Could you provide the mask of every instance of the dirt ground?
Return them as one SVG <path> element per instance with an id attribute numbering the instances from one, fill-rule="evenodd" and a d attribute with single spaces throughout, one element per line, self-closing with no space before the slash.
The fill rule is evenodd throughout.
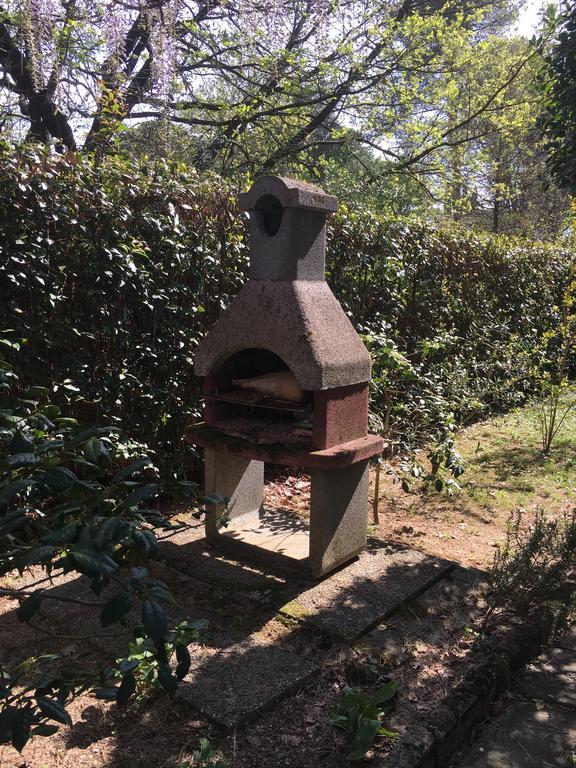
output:
<path id="1" fill-rule="evenodd" d="M 230 734 L 205 721 L 179 696 L 170 699 L 157 692 L 123 710 L 85 694 L 70 706 L 73 727 L 62 727 L 54 737 L 33 739 L 21 755 L 10 747 L 0 748 L 0 768 L 191 768 L 196 765 L 218 765 L 217 758 L 202 764 L 192 758 L 201 738 L 207 738 L 229 768 L 301 768 L 306 765 L 345 766 L 344 736 L 329 723 L 346 685 L 360 686 L 368 695 L 391 678 L 400 684 L 397 699 L 385 726 L 399 733 L 431 711 L 464 674 L 471 649 L 476 642 L 484 603 L 481 592 L 469 572 L 461 570 L 457 579 L 442 581 L 351 648 L 278 615 L 276 603 L 230 585 L 217 585 L 190 577 L 174 563 L 159 565 L 158 577 L 166 581 L 188 617 L 209 619 L 206 643 L 221 644 L 241 638 L 256 628 L 260 638 L 309 658 L 321 668 L 320 676 L 255 722 Z M 462 433 L 457 444 L 467 465 L 460 493 L 452 497 L 421 491 L 405 494 L 384 465 L 380 483 L 379 522 L 368 529 L 373 538 L 396 542 L 457 562 L 466 567 L 488 568 L 493 559 L 494 547 L 504 540 L 509 513 L 520 506 L 528 510 L 543 505 L 552 515 L 576 501 L 576 425 L 571 425 L 550 459 L 539 455 L 534 413 L 526 410 L 474 426 Z M 120 631 L 102 631 L 85 608 L 71 612 L 54 602 L 50 615 L 39 613 L 34 626 L 20 624 L 15 615 L 17 600 L 0 597 L 0 663 L 11 664 L 33 654 L 55 652 L 71 662 L 101 664 L 124 649 L 129 635 Z M 310 489 L 308 476 L 285 473 L 267 477 L 266 505 L 306 514 Z M 54 588 L 79 596 L 87 589 L 80 580 L 60 580 Z M 2 585 L 21 589 L 38 575 L 33 572 L 21 578 L 7 578 Z M 367 759 L 388 752 L 391 741 L 380 736 Z"/>
<path id="2" fill-rule="evenodd" d="M 488 509 L 480 507 L 473 509 L 458 496 L 448 497 L 426 492 L 405 493 L 388 465 L 383 465 L 380 476 L 378 514 L 378 524 L 373 518 L 373 506 L 376 471 L 372 470 L 370 480 L 369 509 L 369 531 L 371 535 L 386 541 L 398 542 L 433 555 L 455 561 L 465 566 L 489 567 L 493 560 L 494 548 L 504 537 L 509 512 L 504 509 Z M 268 481 L 266 488 L 266 504 L 274 508 L 285 508 L 306 517 L 310 494 L 310 477 L 304 474 L 298 475 L 286 473 Z"/>
<path id="3" fill-rule="evenodd" d="M 20 756 L 11 746 L 0 749 L 0 768 L 187 768 L 196 764 L 191 758 L 201 738 L 208 738 L 214 749 L 225 756 L 228 768 L 297 768 L 314 763 L 329 766 L 345 766 L 345 737 L 329 723 L 346 686 L 360 686 L 369 696 L 390 679 L 398 683 L 400 692 L 385 726 L 399 734 L 433 708 L 462 677 L 475 637 L 474 627 L 482 611 L 483 600 L 468 575 L 442 581 L 353 646 L 336 641 L 277 614 L 275 606 L 257 607 L 247 595 L 196 584 L 193 596 L 189 594 L 191 586 L 176 569 L 163 565 L 156 575 L 165 581 L 179 601 L 187 592 L 186 608 L 210 620 L 206 643 L 222 643 L 242 637 L 256 625 L 259 639 L 309 659 L 320 667 L 320 674 L 309 684 L 252 723 L 229 734 L 207 722 L 180 696 L 170 699 L 157 693 L 123 710 L 85 694 L 69 707 L 74 726 L 62 727 L 54 737 L 33 739 Z M 88 612 L 79 609 L 72 620 L 64 609 L 59 616 L 39 616 L 35 629 L 21 625 L 14 615 L 14 601 L 4 600 L 0 606 L 2 659 L 9 663 L 37 652 L 59 653 L 68 661 L 104 664 L 115 646 L 119 654 L 128 637 L 117 632 L 85 639 L 98 629 Z M 82 586 L 72 581 L 58 587 L 64 595 L 84 596 Z M 382 737 L 375 744 L 373 755 L 385 755 L 394 742 Z M 49 626 L 53 635 L 45 637 L 40 630 Z M 201 653 L 203 649 L 191 647 L 191 653 Z"/>

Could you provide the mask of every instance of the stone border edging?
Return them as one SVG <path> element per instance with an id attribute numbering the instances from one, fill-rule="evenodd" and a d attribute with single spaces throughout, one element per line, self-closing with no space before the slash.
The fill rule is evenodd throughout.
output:
<path id="1" fill-rule="evenodd" d="M 468 740 L 474 727 L 487 717 L 494 701 L 508 686 L 511 679 L 533 658 L 537 656 L 542 645 L 547 643 L 557 622 L 558 613 L 549 608 L 540 608 L 527 621 L 520 624 L 510 624 L 494 633 L 488 640 L 489 648 L 473 652 L 478 657 L 467 670 L 463 679 L 441 703 L 433 715 L 425 720 L 423 726 L 412 726 L 400 739 L 390 754 L 372 764 L 376 768 L 446 768 L 451 758 Z"/>

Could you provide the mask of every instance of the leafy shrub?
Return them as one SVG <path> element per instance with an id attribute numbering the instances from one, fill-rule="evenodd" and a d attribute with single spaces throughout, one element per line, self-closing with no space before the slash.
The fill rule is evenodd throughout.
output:
<path id="1" fill-rule="evenodd" d="M 539 508 L 530 520 L 521 509 L 512 514 L 508 522 L 506 542 L 496 552 L 487 599 L 488 607 L 485 619 L 485 625 L 506 614 L 526 615 L 535 609 L 552 601 L 569 602 L 572 598 L 572 589 L 567 588 L 567 580 L 576 572 L 576 509 L 557 518 L 548 518 L 543 510 Z"/>
<path id="2" fill-rule="evenodd" d="M 350 748 L 347 754 L 347 760 L 354 761 L 360 760 L 372 746 L 377 735 L 383 735 L 393 738 L 395 734 L 381 726 L 386 710 L 390 707 L 399 687 L 395 682 L 390 681 L 371 696 L 367 696 L 360 688 L 346 688 L 337 710 L 331 721 L 334 726 L 343 730 L 348 734 L 350 741 Z"/>
<path id="3" fill-rule="evenodd" d="M 107 421 L 154 448 L 163 468 L 182 474 L 185 449 L 181 438 L 185 423 L 198 414 L 198 384 L 193 375 L 193 359 L 198 340 L 242 284 L 246 258 L 243 219 L 233 214 L 234 198 L 227 186 L 200 181 L 194 174 L 170 165 L 139 169 L 119 157 L 108 157 L 100 163 L 81 156 L 73 163 L 41 156 L 4 153 L 0 159 L 0 213 L 2 241 L 0 248 L 0 282 L 3 287 L 0 327 L 9 327 L 28 341 L 22 350 L 24 385 L 43 382 L 57 403 L 82 421 Z"/>
<path id="4" fill-rule="evenodd" d="M 36 386 L 22 392 L 18 387 L 18 377 L 11 364 L 0 359 L 0 576 L 38 566 L 46 576 L 27 589 L 1 588 L 0 593 L 21 599 L 17 614 L 21 621 L 30 622 L 41 608 L 49 614 L 59 601 L 70 608 L 90 607 L 103 627 L 118 624 L 134 627 L 135 641 L 145 653 L 134 653 L 106 671 L 75 666 L 53 654 L 44 654 L 11 667 L 0 667 L 0 743 L 9 743 L 21 751 L 31 735 L 51 735 L 59 723 L 70 723 L 66 704 L 82 690 L 95 690 L 96 695 L 125 705 L 139 683 L 156 683 L 170 693 L 189 669 L 190 659 L 187 647 L 201 626 L 170 618 L 175 604 L 165 584 L 150 576 L 149 564 L 158 551 L 156 530 L 178 527 L 152 506 L 161 489 L 157 470 L 149 456 L 134 453 L 132 444 L 124 443 L 117 427 L 81 426 L 49 399 L 49 389 Z M 88 579 L 96 600 L 88 601 L 60 595 L 50 588 L 53 575 L 78 574 Z M 194 483 L 178 483 L 178 492 L 192 498 L 197 495 Z M 0 348 L 14 350 L 19 343 L 4 337 Z M 174 653 L 177 663 L 173 669 L 170 662 Z"/>
<path id="5" fill-rule="evenodd" d="M 423 223 L 384 219 L 369 211 L 353 211 L 343 208 L 331 223 L 329 243 L 329 278 L 333 288 L 359 329 L 368 336 L 373 357 L 372 411 L 387 428 L 389 441 L 400 452 L 423 441 L 435 444 L 437 430 L 451 422 L 458 424 L 519 405 L 537 391 L 532 352 L 544 333 L 558 325 L 562 293 L 568 282 L 573 255 L 569 248 L 455 230 L 439 230 Z"/>

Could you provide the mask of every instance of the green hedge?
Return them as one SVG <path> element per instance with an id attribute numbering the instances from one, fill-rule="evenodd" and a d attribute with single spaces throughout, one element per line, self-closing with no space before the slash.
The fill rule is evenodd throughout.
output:
<path id="1" fill-rule="evenodd" d="M 193 375 L 193 357 L 199 339 L 242 285 L 247 267 L 246 216 L 235 211 L 236 188 L 219 179 L 200 179 L 192 171 L 159 163 L 153 168 L 139 168 L 118 156 L 98 160 L 80 156 L 75 163 L 3 150 L 0 154 L 0 326 L 25 339 L 19 358 L 22 387 L 42 382 L 54 390 L 53 397 L 85 421 L 114 421 L 156 451 L 163 466 L 179 474 L 188 463 L 181 439 L 184 425 L 199 412 L 198 384 Z M 570 254 L 552 246 L 438 230 L 420 223 L 389 221 L 369 211 L 342 210 L 329 224 L 328 278 L 359 331 L 367 335 L 375 357 L 374 421 L 389 419 L 391 440 L 402 445 L 429 438 L 452 413 L 457 420 L 510 406 L 530 395 L 529 356 L 538 338 L 556 321 L 555 309 L 568 273 Z"/>
<path id="2" fill-rule="evenodd" d="M 167 167 L 141 171 L 120 158 L 106 158 L 101 164 L 82 157 L 73 166 L 62 160 L 45 161 L 5 154 L 0 161 L 0 281 L 2 292 L 0 327 L 10 327 L 27 340 L 18 358 L 22 385 L 41 382 L 56 388 L 52 400 L 66 402 L 83 422 L 115 422 L 156 451 L 163 464 L 179 472 L 183 451 L 181 440 L 183 427 L 198 410 L 198 384 L 192 374 L 194 353 L 200 337 L 238 290 L 244 278 L 246 254 L 244 221 L 234 213 L 234 196 L 223 184 L 200 182 L 195 176 Z"/>
<path id="3" fill-rule="evenodd" d="M 389 408 L 391 442 L 401 445 L 438 437 L 438 430 L 451 421 L 459 423 L 521 404 L 537 389 L 534 373 L 539 339 L 559 322 L 559 307 L 575 256 L 568 247 L 498 236 L 483 236 L 457 229 L 441 231 L 424 223 L 382 220 L 367 211 L 341 211 L 330 231 L 329 258 L 330 282 L 360 331 L 373 336 L 374 379 L 372 408 L 376 421 Z"/>

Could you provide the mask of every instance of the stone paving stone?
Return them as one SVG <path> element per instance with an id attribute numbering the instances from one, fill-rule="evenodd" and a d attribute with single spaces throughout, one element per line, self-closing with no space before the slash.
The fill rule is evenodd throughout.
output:
<path id="1" fill-rule="evenodd" d="M 445 643 L 443 621 L 442 617 L 449 615 L 455 622 L 458 613 L 463 626 L 468 623 L 471 612 L 475 610 L 472 604 L 467 604 L 467 597 L 476 592 L 485 574 L 474 570 L 468 571 L 458 566 L 419 595 L 365 635 L 358 641 L 357 646 L 378 649 L 380 653 L 388 656 L 391 661 L 400 659 L 404 656 L 406 646 L 417 640 L 432 643 Z"/>
<path id="2" fill-rule="evenodd" d="M 412 550 L 383 545 L 372 544 L 356 561 L 300 594 L 280 609 L 283 614 L 308 622 L 337 637 L 352 642 L 379 623 L 405 602 L 414 597 L 433 584 L 452 568 L 453 564 Z"/>
<path id="3" fill-rule="evenodd" d="M 576 652 L 559 648 L 550 648 L 535 661 L 527 666 L 526 670 L 517 679 L 514 689 L 523 696 L 531 698 L 569 706 L 576 707 Z"/>
<path id="4" fill-rule="evenodd" d="M 241 642 L 221 650 L 213 648 L 194 646 L 190 648 L 192 660 L 191 669 L 179 690 L 179 695 L 191 703 L 205 716 L 226 728 L 231 729 L 255 717 L 303 685 L 320 670 L 308 660 L 273 645 L 259 642 L 252 636 Z"/>
<path id="5" fill-rule="evenodd" d="M 576 749 L 576 712 L 565 708 L 533 702 L 513 702 L 508 705 L 502 715 L 484 728 L 479 739 L 464 756 L 460 758 L 453 764 L 452 768 L 566 768 L 572 765 L 571 757 Z"/>

